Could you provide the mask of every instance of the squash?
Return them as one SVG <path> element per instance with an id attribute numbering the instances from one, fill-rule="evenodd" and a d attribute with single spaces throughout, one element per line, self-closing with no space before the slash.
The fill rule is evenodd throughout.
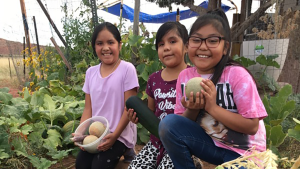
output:
<path id="1" fill-rule="evenodd" d="M 80 122 L 77 120 L 73 120 L 68 122 L 63 126 L 62 131 L 65 133 L 69 132 L 73 133 L 78 126 Z M 73 127 L 74 125 L 74 129 Z"/>
<path id="2" fill-rule="evenodd" d="M 159 138 L 158 129 L 159 124 L 160 120 L 155 116 L 154 112 L 151 111 L 148 107 L 139 97 L 135 96 L 130 96 L 126 101 L 126 106 L 128 109 L 132 108 L 136 114 L 138 118 L 139 123 L 144 127 L 152 134 L 158 138 Z"/>

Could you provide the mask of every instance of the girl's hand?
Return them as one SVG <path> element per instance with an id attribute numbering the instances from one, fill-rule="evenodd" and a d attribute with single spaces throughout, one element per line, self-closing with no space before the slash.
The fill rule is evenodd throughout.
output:
<path id="1" fill-rule="evenodd" d="M 77 142 L 75 142 L 71 139 L 74 143 L 74 145 L 79 147 L 82 151 L 85 151 L 85 149 L 77 144 Z M 74 137 L 73 138 L 77 135 L 74 133 L 70 134 Z"/>
<path id="2" fill-rule="evenodd" d="M 113 134 L 115 133 L 110 133 L 103 138 L 105 141 L 98 146 L 97 149 L 100 151 L 105 151 L 112 147 L 115 142 L 117 139 L 117 137 Z"/>
<path id="3" fill-rule="evenodd" d="M 201 83 L 200 84 L 203 88 L 204 90 L 201 91 L 201 95 L 202 93 L 205 99 L 205 105 L 204 109 L 208 112 L 210 112 L 210 109 L 213 109 L 216 105 L 217 107 L 216 100 L 216 96 L 217 94 L 216 87 L 213 82 L 209 79 L 203 79 Z"/>
<path id="4" fill-rule="evenodd" d="M 194 100 L 193 92 L 191 92 L 188 100 L 186 102 L 185 97 L 182 97 L 181 102 L 184 107 L 191 110 L 199 110 L 204 108 L 205 106 L 205 102 L 202 92 L 201 95 L 198 91 L 196 94 L 196 98 L 194 103 L 193 99 Z"/>
<path id="5" fill-rule="evenodd" d="M 129 121 L 130 121 L 136 124 L 138 123 L 138 117 L 136 117 L 136 111 L 135 113 L 133 109 L 128 109 L 127 112 L 128 112 L 127 116 Z"/>

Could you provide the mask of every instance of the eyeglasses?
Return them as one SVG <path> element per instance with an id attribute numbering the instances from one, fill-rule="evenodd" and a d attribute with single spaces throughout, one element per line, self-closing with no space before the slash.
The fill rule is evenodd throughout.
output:
<path id="1" fill-rule="evenodd" d="M 210 48 L 214 48 L 218 47 L 219 44 L 222 39 L 225 40 L 225 38 L 224 37 L 220 37 L 216 36 L 206 38 L 202 38 L 194 36 L 190 36 L 188 41 L 188 45 L 193 48 L 199 48 L 201 45 L 203 41 L 204 41 L 207 47 Z"/>

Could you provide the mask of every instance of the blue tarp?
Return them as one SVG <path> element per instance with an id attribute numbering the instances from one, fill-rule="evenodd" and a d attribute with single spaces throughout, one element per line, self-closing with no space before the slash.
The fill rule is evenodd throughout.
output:
<path id="1" fill-rule="evenodd" d="M 140 11 L 139 18 L 139 22 L 150 23 L 164 23 L 168 21 L 176 21 L 176 18 L 177 12 L 175 11 L 172 12 L 164 13 L 153 15 L 148 14 L 141 12 Z M 134 16 L 134 9 L 124 4 L 123 3 L 122 17 L 128 19 L 132 22 L 133 22 Z M 195 12 L 190 10 L 182 10 L 184 11 L 179 11 L 180 15 L 180 20 L 182 20 L 190 18 L 196 16 L 198 16 L 198 13 Z M 118 3 L 110 7 L 102 9 L 103 10 L 108 12 L 117 16 L 120 16 L 120 7 L 121 3 Z M 230 9 L 230 7 L 224 4 L 220 4 L 225 13 L 226 12 Z M 206 8 L 208 7 L 208 1 L 203 1 L 199 6 Z"/>

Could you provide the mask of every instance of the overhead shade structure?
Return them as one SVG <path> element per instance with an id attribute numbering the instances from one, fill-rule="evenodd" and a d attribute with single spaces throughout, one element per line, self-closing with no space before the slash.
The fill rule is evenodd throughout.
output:
<path id="1" fill-rule="evenodd" d="M 175 11 L 173 12 L 164 13 L 153 15 L 148 14 L 141 12 L 140 11 L 139 18 L 139 22 L 150 23 L 164 23 L 168 21 L 176 21 L 176 16 L 177 12 Z M 124 4 L 123 3 L 122 16 L 122 17 L 128 19 L 132 22 L 133 22 L 134 16 L 134 9 Z M 106 8 L 101 9 L 103 10 L 117 16 L 120 16 L 120 11 L 121 3 L 118 3 Z M 179 11 L 180 16 L 180 20 L 182 20 L 194 17 L 195 16 L 199 16 L 199 14 L 193 11 L 189 10 L 181 10 L 183 11 Z M 226 12 L 232 7 L 230 7 L 224 4 L 221 4 L 221 7 L 225 13 Z M 199 6 L 206 8 L 208 7 L 208 1 L 203 1 Z"/>

